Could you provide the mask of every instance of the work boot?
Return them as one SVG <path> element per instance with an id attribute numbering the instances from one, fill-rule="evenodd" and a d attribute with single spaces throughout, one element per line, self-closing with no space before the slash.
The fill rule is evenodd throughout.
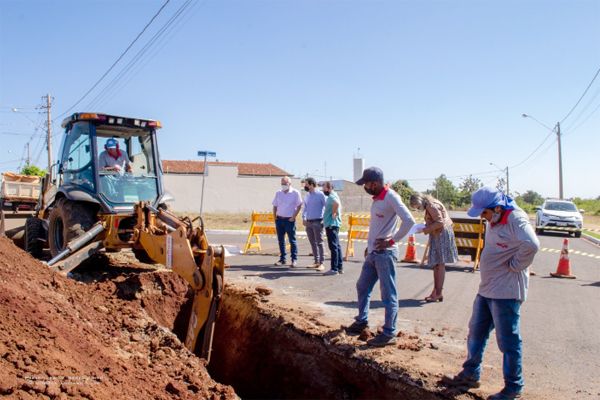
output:
<path id="1" fill-rule="evenodd" d="M 460 374 L 452 376 L 453 375 L 444 375 L 440 381 L 447 386 L 451 387 L 455 387 L 467 389 L 474 388 L 480 388 L 480 382 L 473 378 L 465 376 Z"/>
<path id="2" fill-rule="evenodd" d="M 492 395 L 487 398 L 489 400 L 510 400 L 517 399 L 521 398 L 521 393 L 517 392 L 510 392 L 505 389 L 503 389 L 503 390 L 496 394 Z"/>
<path id="3" fill-rule="evenodd" d="M 368 323 L 366 322 L 361 322 L 355 321 L 349 326 L 344 328 L 347 334 L 350 335 L 360 335 L 364 330 L 369 328 Z"/>
<path id="4" fill-rule="evenodd" d="M 394 336 L 389 336 L 382 333 L 379 334 L 373 338 L 367 341 L 367 345 L 373 347 L 383 347 L 391 345 L 395 345 L 398 339 Z"/>

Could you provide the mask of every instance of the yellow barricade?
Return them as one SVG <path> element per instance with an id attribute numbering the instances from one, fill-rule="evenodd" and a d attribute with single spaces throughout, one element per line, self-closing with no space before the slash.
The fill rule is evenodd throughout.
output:
<path id="1" fill-rule="evenodd" d="M 244 248 L 244 253 L 246 253 L 250 250 L 255 249 L 259 252 L 261 250 L 260 239 L 259 235 L 277 235 L 273 213 L 271 212 L 257 212 L 253 211 L 251 219 L 252 222 L 246 244 Z M 252 243 L 252 238 L 256 239 L 254 243 Z"/>
<path id="2" fill-rule="evenodd" d="M 480 254 L 484 246 L 485 225 L 482 219 L 458 218 L 453 218 L 453 227 L 457 249 L 459 254 L 466 255 L 470 255 L 471 259 L 474 263 L 473 272 L 479 268 Z"/>
<path id="3" fill-rule="evenodd" d="M 354 240 L 362 240 L 366 241 L 368 238 L 368 228 L 370 220 L 370 215 L 360 215 L 349 214 L 349 220 L 348 241 L 345 255 L 344 260 L 347 261 L 349 256 L 350 257 L 354 256 Z"/>
<path id="4" fill-rule="evenodd" d="M 453 218 L 453 229 L 455 236 L 455 241 L 459 255 L 470 255 L 471 259 L 474 264 L 473 271 L 477 270 L 479 266 L 480 254 L 484 244 L 485 225 L 482 219 L 458 218 Z M 348 241 L 345 258 L 346 262 L 349 257 L 354 256 L 354 240 L 368 240 L 368 228 L 370 220 L 370 215 L 355 215 L 351 214 L 349 217 L 349 222 Z M 422 264 L 425 263 L 429 245 L 427 244 L 423 258 Z"/>

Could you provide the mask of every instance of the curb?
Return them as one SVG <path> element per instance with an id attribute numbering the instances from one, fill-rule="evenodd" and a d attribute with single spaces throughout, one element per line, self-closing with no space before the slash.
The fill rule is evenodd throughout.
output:
<path id="1" fill-rule="evenodd" d="M 582 238 L 583 238 L 587 241 L 595 245 L 600 246 L 600 239 L 598 239 L 590 235 L 583 233 L 582 234 Z"/>

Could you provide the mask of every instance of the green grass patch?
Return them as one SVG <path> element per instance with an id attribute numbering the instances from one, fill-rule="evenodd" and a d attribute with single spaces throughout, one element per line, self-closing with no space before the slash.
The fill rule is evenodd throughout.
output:
<path id="1" fill-rule="evenodd" d="M 589 231 L 584 229 L 583 232 L 588 235 L 598 239 L 600 239 L 600 233 Z"/>

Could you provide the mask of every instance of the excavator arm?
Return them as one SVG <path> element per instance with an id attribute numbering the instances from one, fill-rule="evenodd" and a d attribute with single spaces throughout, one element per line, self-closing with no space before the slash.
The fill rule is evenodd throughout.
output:
<path id="1" fill-rule="evenodd" d="M 209 361 L 216 318 L 223 291 L 225 262 L 224 261 L 224 250 L 222 246 L 215 248 L 209 245 L 202 227 L 194 227 L 189 219 L 180 219 L 175 215 L 163 209 L 155 209 L 146 203 L 139 203 L 136 208 L 137 223 L 134 229 L 134 248 L 143 249 L 153 261 L 163 264 L 188 282 L 193 292 L 193 302 L 184 344 L 190 351 L 194 352 Z"/>

